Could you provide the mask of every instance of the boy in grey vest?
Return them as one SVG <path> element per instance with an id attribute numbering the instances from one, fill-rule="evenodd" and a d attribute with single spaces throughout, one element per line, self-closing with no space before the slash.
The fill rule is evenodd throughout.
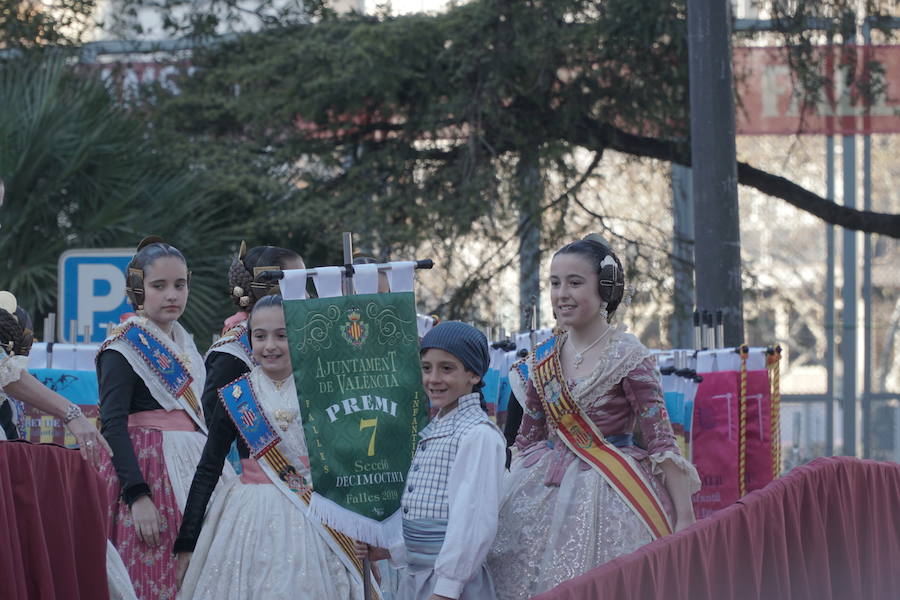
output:
<path id="1" fill-rule="evenodd" d="M 369 557 L 375 560 L 390 558 L 393 565 L 399 568 L 400 582 L 396 600 L 494 600 L 494 586 L 484 561 L 496 534 L 505 455 L 504 437 L 485 412 L 480 391 L 489 363 L 488 343 L 484 335 L 469 325 L 451 321 L 439 324 L 423 337 L 420 347 L 423 383 L 432 408 L 438 408 L 438 415 L 422 430 L 401 502 L 403 536 L 387 549 L 369 548 Z"/>

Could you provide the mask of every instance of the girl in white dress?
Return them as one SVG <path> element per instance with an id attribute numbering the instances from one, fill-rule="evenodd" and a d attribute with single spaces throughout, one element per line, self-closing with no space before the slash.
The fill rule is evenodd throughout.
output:
<path id="1" fill-rule="evenodd" d="M 184 577 L 178 598 L 193 599 L 237 600 L 255 598 L 270 600 L 304 598 L 320 600 L 349 600 L 363 597 L 362 579 L 353 555 L 344 550 L 347 542 L 308 516 L 309 462 L 289 353 L 281 295 L 264 296 L 254 307 L 249 322 L 252 350 L 258 366 L 219 391 L 220 400 L 210 421 L 210 436 L 197 469 L 184 518 L 175 547 Z M 224 487 L 213 500 L 204 520 L 210 489 L 220 473 L 230 445 L 236 438 L 242 457 L 242 476 Z"/>

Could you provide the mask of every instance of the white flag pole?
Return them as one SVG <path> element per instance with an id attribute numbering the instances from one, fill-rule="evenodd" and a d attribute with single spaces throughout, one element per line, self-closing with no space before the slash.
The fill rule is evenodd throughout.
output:
<path id="1" fill-rule="evenodd" d="M 353 255 L 352 232 L 343 232 L 342 236 L 343 248 L 343 261 L 345 266 L 343 282 L 345 286 L 344 291 L 345 295 L 352 295 L 355 293 L 353 275 Z M 367 556 L 363 561 L 363 582 L 364 600 L 372 600 L 371 573 L 371 563 Z"/>

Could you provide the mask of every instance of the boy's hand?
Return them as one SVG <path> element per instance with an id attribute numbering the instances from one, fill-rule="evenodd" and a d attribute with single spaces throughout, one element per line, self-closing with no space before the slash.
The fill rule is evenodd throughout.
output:
<path id="1" fill-rule="evenodd" d="M 357 541 L 355 544 L 355 555 L 359 560 L 363 560 L 367 558 L 372 561 L 376 561 L 390 558 L 390 553 L 387 549 L 368 545 L 365 543 Z"/>

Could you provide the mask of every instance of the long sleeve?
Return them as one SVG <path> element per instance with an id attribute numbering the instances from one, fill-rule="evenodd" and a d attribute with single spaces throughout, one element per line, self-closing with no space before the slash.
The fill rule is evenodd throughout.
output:
<path id="1" fill-rule="evenodd" d="M 666 460 L 671 460 L 691 481 L 691 493 L 700 488 L 700 482 L 696 470 L 687 459 L 682 456 L 678 447 L 664 401 L 660 380 L 654 357 L 648 357 L 630 372 L 622 381 L 623 390 L 633 410 L 655 473 L 662 472 L 659 465 Z"/>
<path id="2" fill-rule="evenodd" d="M 525 400 L 523 408 L 523 413 L 516 442 L 516 446 L 520 450 L 524 449 L 535 442 L 547 439 L 548 435 L 548 428 L 546 420 L 540 400 L 534 387 L 533 383 L 529 378 L 525 391 Z"/>
<path id="3" fill-rule="evenodd" d="M 122 487 L 122 499 L 130 505 L 141 496 L 150 495 L 151 491 L 141 472 L 128 431 L 128 416 L 132 411 L 132 404 L 136 397 L 141 397 L 143 409 L 161 408 L 152 398 L 146 386 L 130 366 L 126 358 L 114 350 L 105 350 L 99 357 L 98 368 L 100 395 L 100 418 L 102 425 L 102 433 L 113 451 L 112 461 Z"/>
<path id="4" fill-rule="evenodd" d="M 623 390 L 636 417 L 638 427 L 643 435 L 643 440 L 650 455 L 670 450 L 678 450 L 675 438 L 665 405 L 660 380 L 655 367 L 655 358 L 649 357 L 643 361 L 628 374 L 622 381 Z"/>
<path id="5" fill-rule="evenodd" d="M 223 352 L 211 352 L 205 360 L 206 376 L 201 402 L 207 427 L 211 428 L 212 417 L 219 402 L 218 389 L 232 382 L 250 370 L 248 366 L 240 359 L 230 354 Z"/>
<path id="6" fill-rule="evenodd" d="M 237 437 L 237 430 L 223 405 L 218 401 L 214 407 L 208 428 L 209 433 L 189 491 L 182 522 L 174 547 L 174 553 L 193 551 L 200 534 L 208 503 L 222 473 L 225 461 L 231 445 Z M 242 454 L 246 455 L 246 450 L 242 447 Z M 244 446 L 239 440 L 239 447 Z"/>
<path id="7" fill-rule="evenodd" d="M 517 400 L 512 392 L 510 395 L 504 429 L 504 436 L 507 442 L 507 446 L 511 446 L 515 444 L 518 434 L 524 412 L 522 406 Z"/>
<path id="8" fill-rule="evenodd" d="M 479 425 L 474 427 L 461 439 L 455 460 L 451 468 L 448 483 L 449 516 L 447 529 L 443 545 L 435 563 L 436 582 L 433 593 L 451 598 L 458 598 L 463 588 L 484 562 L 497 531 L 500 498 L 505 458 L 505 447 L 503 437 L 489 425 Z"/>

